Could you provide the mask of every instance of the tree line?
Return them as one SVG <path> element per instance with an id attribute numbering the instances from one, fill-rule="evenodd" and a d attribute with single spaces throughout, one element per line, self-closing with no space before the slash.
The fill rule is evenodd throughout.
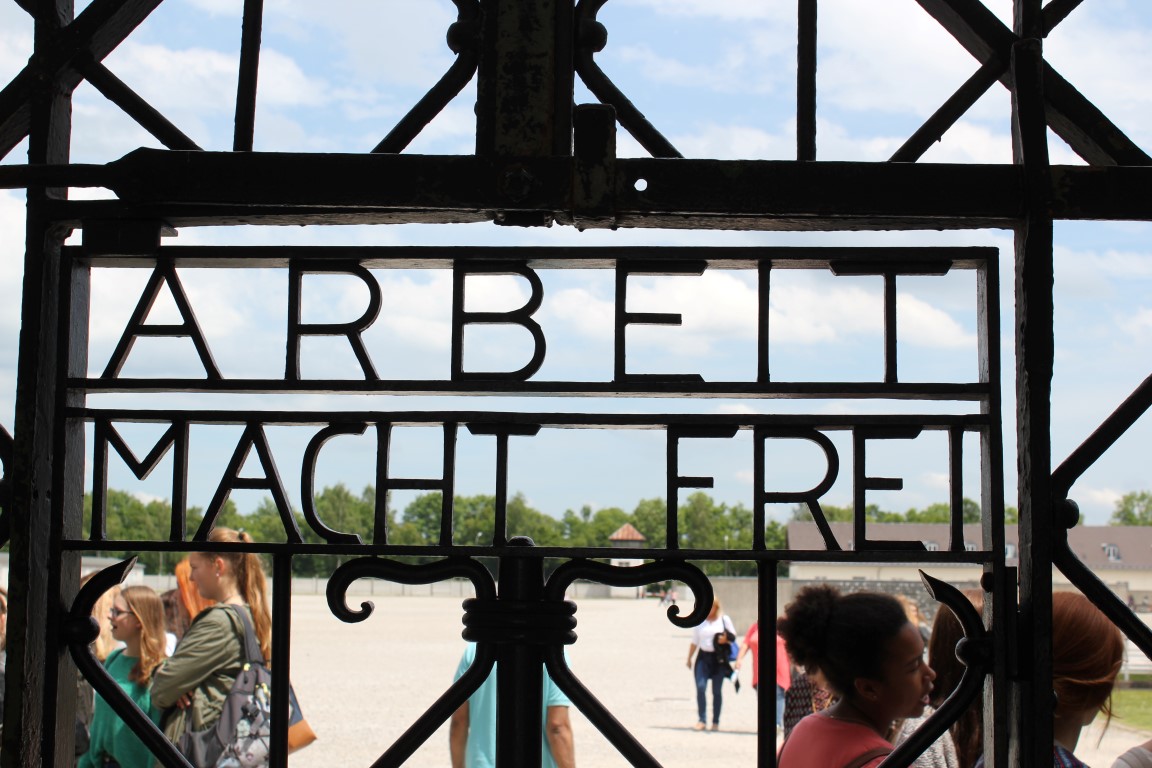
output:
<path id="1" fill-rule="evenodd" d="M 649 547 L 663 547 L 666 536 L 667 507 L 663 498 L 642 499 L 629 511 L 619 507 L 569 509 L 559 518 L 533 508 L 519 492 L 506 502 L 508 534 L 529 536 L 539 546 L 608 547 L 611 534 L 630 523 L 644 536 Z M 699 491 L 683 499 L 676 510 L 681 549 L 748 550 L 752 547 L 753 512 L 741 503 L 730 505 Z M 108 489 L 106 505 L 106 539 L 166 541 L 170 531 L 172 508 L 166 500 L 144 501 L 127 492 Z M 376 510 L 376 489 L 369 485 L 357 494 L 342 484 L 325 487 L 315 498 L 316 514 L 330 529 L 359 534 L 364 541 L 372 541 Z M 390 545 L 433 546 L 440 542 L 442 494 L 432 492 L 419 495 L 400 511 L 389 508 L 386 523 Z M 494 495 L 455 496 L 453 507 L 453 544 L 484 545 L 491 541 L 495 515 Z M 284 541 L 283 523 L 272 499 L 266 497 L 250 513 L 243 513 L 228 499 L 215 524 L 245 530 L 257 541 Z M 876 522 L 946 523 L 951 519 L 948 504 L 939 503 L 901 513 L 886 511 L 872 504 L 865 508 L 865 519 Z M 1114 524 L 1152 524 L 1152 492 L 1139 492 L 1124 497 L 1113 516 Z M 326 576 L 347 556 L 300 554 L 293 557 L 293 572 L 299 576 Z M 697 562 L 704 571 L 712 575 L 755 576 L 755 563 L 736 560 Z M 177 554 L 170 553 L 107 552 L 108 556 L 125 557 L 136 554 L 149 573 L 170 572 Z M 768 549 L 787 549 L 786 523 L 771 519 L 766 522 L 765 538 Z M 852 508 L 828 505 L 821 508 L 830 522 L 852 521 Z M 292 511 L 306 543 L 324 543 L 297 511 Z M 963 518 L 966 523 L 980 522 L 980 506 L 975 500 L 963 499 Z M 203 508 L 192 507 L 187 510 L 186 530 L 195 531 L 203 518 Z M 807 507 L 798 504 L 791 511 L 791 520 L 811 520 Z M 91 526 L 91 495 L 85 495 L 85 531 Z M 1006 509 L 1009 523 L 1016 521 L 1016 508 Z"/>

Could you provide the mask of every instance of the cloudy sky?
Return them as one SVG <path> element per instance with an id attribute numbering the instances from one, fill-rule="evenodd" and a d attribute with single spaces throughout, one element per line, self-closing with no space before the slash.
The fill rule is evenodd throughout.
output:
<path id="1" fill-rule="evenodd" d="M 790 159 L 795 155 L 795 0 L 611 0 L 599 15 L 610 35 L 598 64 L 687 158 Z M 266 0 L 255 149 L 268 151 L 361 152 L 371 149 L 453 61 L 443 37 L 456 12 L 450 0 Z M 884 161 L 978 66 L 913 0 L 821 0 L 819 25 L 818 158 L 826 160 Z M 1056 230 L 1056 372 L 1054 384 L 1054 459 L 1061 460 L 1149 373 L 1152 347 L 1152 226 L 1136 223 L 1063 223 Z M 859 246 L 978 245 L 998 248 L 1002 259 L 1006 497 L 1015 504 L 1011 267 L 1012 237 L 1008 231 L 843 233 L 514 230 L 485 225 L 183 230 L 178 244 Z M 230 149 L 241 0 L 168 0 L 104 63 L 205 149 Z M 699 372 L 710 381 L 755 378 L 756 275 L 735 269 L 679 278 L 633 278 L 629 311 L 681 312 L 684 326 L 630 331 L 629 364 L 637 371 Z M 796 380 L 876 380 L 882 372 L 881 280 L 792 271 L 772 281 L 773 378 Z M 536 438 L 513 440 L 510 486 L 552 515 L 584 505 L 625 507 L 663 492 L 664 452 L 662 434 L 547 431 Z M 1045 41 L 1046 59 L 1147 151 L 1152 151 L 1152 8 L 1135 0 L 1089 0 Z M 93 398 L 95 405 L 176 404 L 186 407 L 349 409 L 456 409 L 734 413 L 963 413 L 949 404 L 802 401 L 530 400 L 295 396 L 274 398 Z M 186 270 L 181 277 L 225 376 L 276 376 L 282 370 L 287 279 L 283 271 Z M 436 271 L 377 270 L 385 308 L 364 339 L 383 378 L 446 378 L 448 373 L 450 274 Z M 973 381 L 976 375 L 975 294 L 971 272 L 900 282 L 901 376 L 910 380 Z M 550 344 L 540 380 L 611 378 L 613 274 L 605 270 L 544 272 L 545 302 L 537 315 Z M 0 191 L 0 424 L 13 424 L 23 238 L 23 194 Z M 904 477 L 906 488 L 869 497 L 889 510 L 921 506 L 946 499 L 946 447 L 938 433 L 869 454 L 869 474 Z M 997 85 L 924 157 L 923 162 L 1011 163 L 1009 96 Z M 1072 489 L 1090 522 L 1104 522 L 1120 494 L 1152 487 L 1146 468 L 1151 428 L 1142 422 Z M 156 141 L 85 84 L 73 103 L 74 162 L 103 163 Z M 96 269 L 94 279 L 91 374 L 102 371 L 148 276 L 147 270 Z M 751 505 L 752 441 L 745 435 L 685 448 L 684 474 L 714 476 L 719 499 Z M 470 86 L 412 143 L 409 153 L 471 154 L 475 89 Z M 305 294 L 306 322 L 347 322 L 364 311 L 366 291 L 354 278 L 310 279 Z M 207 505 L 240 431 L 226 428 L 195 433 L 190 504 Z M 372 481 L 371 436 L 338 438 L 321 461 L 318 481 L 360 487 Z M 123 375 L 202 375 L 184 341 L 151 340 L 138 344 Z M 0 80 L 17 74 L 31 52 L 31 23 L 14 2 L 0 1 Z M 466 366 L 520 367 L 529 353 L 522 337 L 505 329 L 471 335 Z M 824 470 L 816 449 L 792 445 L 771 457 L 770 479 L 784 490 L 815 485 Z M 461 436 L 458 493 L 492 493 L 492 439 Z M 435 476 L 439 463 L 433 430 L 409 430 L 398 436 L 396 474 Z M 346 345 L 316 340 L 304 345 L 303 376 L 357 377 L 359 371 Z M 470 284 L 468 309 L 519 307 L 528 296 L 524 281 L 502 277 Z M 277 462 L 293 503 L 298 505 L 300 453 L 314 430 L 279 429 L 273 433 Z M 146 496 L 167 497 L 166 465 L 145 483 L 114 467 L 111 484 Z M 824 501 L 846 505 L 851 494 L 849 444 L 841 438 L 841 478 Z M 1049 137 L 1053 163 L 1081 162 L 1060 139 Z M 978 496 L 975 448 L 969 448 L 964 493 Z M 125 430 L 141 455 L 157 433 Z M 620 133 L 620 155 L 644 156 L 636 141 Z M 1007 22 L 1010 2 L 987 0 L 989 8 Z M 155 323 L 176 315 L 162 300 L 151 317 Z M 257 493 L 237 495 L 242 510 L 255 505 Z M 2 162 L 25 162 L 24 144 Z M 581 86 L 577 102 L 594 100 Z"/>

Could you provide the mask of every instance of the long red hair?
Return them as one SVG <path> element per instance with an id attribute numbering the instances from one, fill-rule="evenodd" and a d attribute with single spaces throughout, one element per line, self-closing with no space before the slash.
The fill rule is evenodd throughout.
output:
<path id="1" fill-rule="evenodd" d="M 1111 720 L 1111 693 L 1122 664 L 1124 642 L 1120 630 L 1084 596 L 1075 592 L 1061 592 L 1053 594 L 1053 638 L 1053 689 L 1057 698 L 1055 717 L 1078 716 L 1087 710 L 1101 710 Z"/>

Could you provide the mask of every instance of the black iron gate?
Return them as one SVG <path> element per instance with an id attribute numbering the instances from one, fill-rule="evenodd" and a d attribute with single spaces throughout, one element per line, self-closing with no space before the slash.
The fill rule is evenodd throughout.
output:
<path id="1" fill-rule="evenodd" d="M 465 604 L 465 637 L 479 641 L 478 669 L 451 687 L 384 756 L 383 765 L 403 762 L 467 696 L 499 659 L 502 764 L 538 765 L 538 740 L 517 738 L 517 723 L 538 719 L 541 663 L 587 717 L 637 766 L 655 761 L 567 669 L 562 648 L 576 638 L 565 588 L 578 577 L 626 587 L 675 578 L 691 584 L 699 600 L 691 614 L 669 619 L 688 627 L 706 612 L 712 586 L 693 562 L 734 559 L 757 563 L 760 617 L 775 617 L 777 563 L 846 559 L 982 566 L 990 607 L 982 625 L 948 586 L 928 579 L 930 591 L 965 615 L 972 667 L 956 696 L 886 763 L 904 766 L 985 688 L 989 765 L 1045 765 L 1051 748 L 1050 634 L 1051 563 L 1059 567 L 1149 653 L 1152 635 L 1070 552 L 1064 532 L 1076 522 L 1071 483 L 1152 405 L 1152 378 L 1053 473 L 1049 405 L 1053 359 L 1052 242 L 1054 219 L 1150 220 L 1148 156 L 1043 60 L 1041 42 L 1079 3 L 1015 0 L 1015 28 L 1006 28 L 977 0 L 918 0 L 980 62 L 977 70 L 886 164 L 816 162 L 816 0 L 798 0 L 797 160 L 793 161 L 687 160 L 596 65 L 607 32 L 596 16 L 606 0 L 454 0 L 459 16 L 447 33 L 455 64 L 370 153 L 335 155 L 252 152 L 263 4 L 245 0 L 233 151 L 205 152 L 100 63 L 161 1 L 95 0 L 74 16 L 73 0 L 14 0 L 35 19 L 36 55 L 0 94 L 0 154 L 29 139 L 29 163 L 0 167 L 0 187 L 28 189 L 27 248 L 14 442 L 0 431 L 2 532 L 11 532 L 12 591 L 3 764 L 64 765 L 70 761 L 71 665 L 116 699 L 87 649 L 91 601 L 124 575 L 126 565 L 108 570 L 76 595 L 80 553 L 125 550 L 180 552 L 226 547 L 204 541 L 229 492 L 252 487 L 270 492 L 284 522 L 284 542 L 253 545 L 274 561 L 273 642 L 280 660 L 289 657 L 292 557 L 320 553 L 353 557 L 332 574 L 328 593 L 332 611 L 349 622 L 365 617 L 345 606 L 346 585 L 365 576 L 416 584 L 463 576 L 474 583 L 477 597 Z M 160 244 L 168 230 L 185 227 L 477 222 L 528 227 L 814 230 L 1012 228 L 1016 235 L 1016 338 L 1021 554 L 1019 573 L 1005 567 L 997 252 L 982 248 L 434 248 L 178 247 Z M 654 429 L 667 435 L 666 539 L 652 549 L 619 552 L 654 562 L 634 569 L 603 566 L 600 548 L 538 548 L 506 528 L 509 451 L 544 429 Z M 576 395 L 588 397 L 891 399 L 956 403 L 950 414 L 820 416 L 395 410 L 332 412 L 92 407 L 94 395 L 158 392 L 220 394 L 319 392 L 388 395 Z M 628 311 L 630 275 L 697 275 L 718 268 L 756 271 L 760 317 L 756 377 L 746 381 L 705 381 L 700 375 L 631 372 L 626 338 L 629 325 L 679 323 L 678 315 Z M 781 381 L 773 377 L 767 324 L 773 272 L 791 268 L 876 276 L 884 283 L 884 374 L 873 382 Z M 283 376 L 263 379 L 232 378 L 218 367 L 180 280 L 184 270 L 206 267 L 287 269 L 289 290 Z M 947 550 L 870 539 L 864 516 L 865 492 L 899 482 L 866 474 L 864 456 L 874 441 L 908 439 L 927 429 L 948 435 L 952 536 Z M 381 379 L 361 337 L 381 310 L 373 269 L 450 269 L 453 279 L 451 372 L 447 379 Z M 940 276 L 958 270 L 975 271 L 979 374 L 974 381 L 904 382 L 897 357 L 896 284 L 905 276 Z M 534 316 L 542 298 L 540 269 L 613 269 L 616 285 L 612 376 L 602 381 L 541 381 L 547 338 Z M 680 474 L 678 452 L 683 440 L 729 438 L 750 431 L 755 453 L 753 544 L 745 551 L 683 548 L 677 531 L 679 493 L 712 481 Z M 328 439 L 370 431 L 377 435 L 377 521 L 370 540 L 330 527 L 312 508 L 313 469 Z M 102 524 L 108 461 L 117 456 L 140 478 L 173 455 L 171 533 L 154 541 L 109 541 Z M 922 165 L 915 162 L 981 95 L 1001 82 L 1013 94 L 1014 165 Z M 105 166 L 69 163 L 71 93 L 85 79 L 168 148 L 138 150 Z M 490 540 L 461 544 L 452 538 L 454 447 L 460 429 L 497 440 L 496 515 Z M 91 273 L 113 267 L 151 270 L 149 281 L 103 373 L 88 372 Z M 199 530 L 185 529 L 190 430 L 240 424 L 244 430 Z M 427 123 L 475 77 L 477 85 L 475 154 L 446 156 L 400 155 Z M 444 498 L 440 540 L 430 548 L 390 544 L 386 490 L 438 489 Z M 305 324 L 299 311 L 302 279 L 316 273 L 362 280 L 370 301 L 358 322 Z M 483 323 L 510 326 L 530 336 L 532 355 L 518 371 L 466 370 L 464 329 Z M 766 486 L 764 448 L 772 439 L 814 442 L 828 459 L 824 481 L 800 492 Z M 311 431 L 300 483 L 304 518 L 323 543 L 305 544 L 267 446 L 271 425 Z M 147 336 L 190 338 L 203 376 L 143 378 L 122 375 L 136 341 Z M 434 479 L 389 476 L 389 435 L 407 425 L 442 431 L 442 473 Z M 855 519 L 854 549 L 846 552 L 827 527 L 819 502 L 841 470 L 832 432 L 851 434 Z M 771 550 L 764 539 L 766 504 L 805 504 L 826 538 L 823 552 Z M 300 342 L 310 336 L 344 337 L 363 374 L 354 380 L 302 378 Z M 503 313 L 465 310 L 470 275 L 514 275 L 530 287 L 526 305 Z M 980 444 L 983 545 L 969 552 L 960 532 L 965 441 Z M 140 460 L 116 429 L 122 423 L 156 424 L 162 436 Z M 123 702 L 113 705 L 137 725 L 166 765 L 184 764 L 169 745 Z M 1052 166 L 1046 153 L 1050 127 L 1091 165 Z M 760 707 L 760 762 L 773 765 L 775 738 L 767 696 Z M 165 326 L 146 321 L 160 291 L 170 291 L 182 321 Z M 287 715 L 289 664 L 274 666 L 274 711 Z M 628 160 L 616 154 L 617 126 L 632 135 L 652 157 Z M 66 188 L 106 187 L 115 199 L 69 201 Z M 83 527 L 84 464 L 94 467 L 92 516 Z M 601 103 L 572 105 L 577 76 Z M 286 764 L 286 733 L 276 733 L 271 763 Z M 264 475 L 242 478 L 240 469 L 254 450 Z M 476 557 L 499 558 L 498 584 Z M 436 557 L 433 564 L 410 565 L 395 557 Z M 82 245 L 63 245 L 73 229 L 83 230 Z M 563 562 L 545 579 L 544 558 Z"/>

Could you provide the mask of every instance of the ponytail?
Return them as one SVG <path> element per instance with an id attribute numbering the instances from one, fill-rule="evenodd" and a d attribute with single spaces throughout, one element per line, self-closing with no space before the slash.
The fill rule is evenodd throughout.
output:
<path id="1" fill-rule="evenodd" d="M 272 659 L 271 636 L 271 617 L 267 597 L 267 583 L 261 559 L 258 554 L 249 552 L 216 552 L 209 556 L 218 557 L 230 563 L 241 595 L 251 612 L 255 634 L 266 662 L 270 664 Z M 247 532 L 224 528 L 215 528 L 209 533 L 208 540 L 215 543 L 253 543 L 251 536 Z"/>

